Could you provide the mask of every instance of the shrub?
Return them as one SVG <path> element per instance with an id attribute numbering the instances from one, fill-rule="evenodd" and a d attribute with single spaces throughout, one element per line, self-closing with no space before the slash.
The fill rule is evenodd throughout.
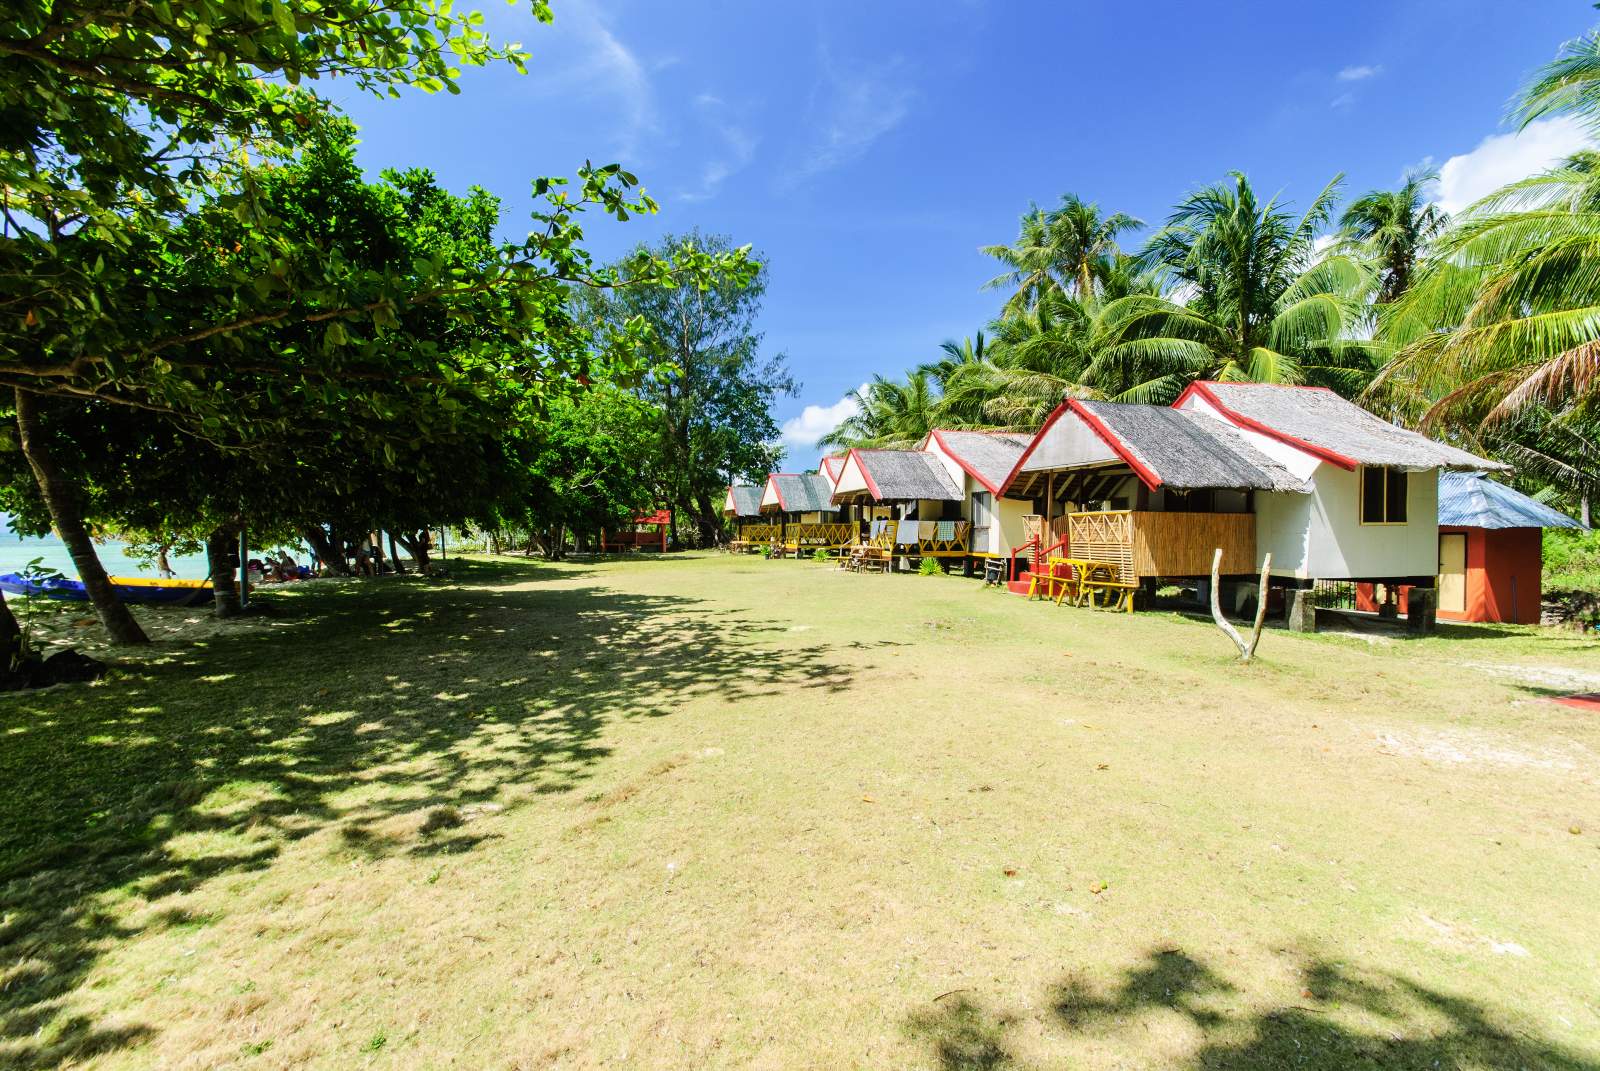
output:
<path id="1" fill-rule="evenodd" d="M 919 570 L 920 575 L 929 576 L 942 575 L 943 571 L 937 559 L 930 557 L 925 557 L 921 559 Z"/>
<path id="2" fill-rule="evenodd" d="M 827 551 L 821 548 L 813 550 L 812 559 L 818 562 L 826 562 L 830 559 Z"/>

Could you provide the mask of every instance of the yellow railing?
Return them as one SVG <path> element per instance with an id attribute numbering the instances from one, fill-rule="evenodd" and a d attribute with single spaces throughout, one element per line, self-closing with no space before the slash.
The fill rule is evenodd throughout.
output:
<path id="1" fill-rule="evenodd" d="M 847 546 L 853 542 L 855 534 L 855 524 L 848 522 L 826 522 L 814 523 L 790 524 L 785 528 L 784 542 L 797 546 L 832 547 Z"/>
<path id="2" fill-rule="evenodd" d="M 868 540 L 868 544 L 911 556 L 934 555 L 965 555 L 969 550 L 971 526 L 967 521 L 942 522 L 890 521 Z M 900 530 L 904 525 L 917 528 L 918 536 L 915 542 L 899 542 Z M 939 539 L 941 530 L 950 538 Z"/>
<path id="3" fill-rule="evenodd" d="M 739 527 L 739 539 L 748 543 L 757 544 L 769 544 L 779 542 L 783 539 L 783 526 L 774 524 L 750 524 Z"/>

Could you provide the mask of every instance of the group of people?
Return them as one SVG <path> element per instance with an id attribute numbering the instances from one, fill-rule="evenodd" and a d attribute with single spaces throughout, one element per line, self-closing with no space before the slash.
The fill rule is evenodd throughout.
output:
<path id="1" fill-rule="evenodd" d="M 267 553 L 265 559 L 251 558 L 247 564 L 248 575 L 251 583 L 275 583 L 295 581 L 310 578 L 311 570 L 301 566 L 285 551 L 280 550 L 275 558 L 271 552 Z"/>

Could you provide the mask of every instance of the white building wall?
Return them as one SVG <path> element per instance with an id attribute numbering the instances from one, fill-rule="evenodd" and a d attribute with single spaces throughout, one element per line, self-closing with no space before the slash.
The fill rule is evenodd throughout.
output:
<path id="1" fill-rule="evenodd" d="M 1030 500 L 1011 498 L 996 498 L 995 504 L 998 523 L 991 530 L 991 547 L 988 552 L 1000 555 L 1008 554 L 1012 547 L 1021 545 L 1027 537 L 1023 518 L 1032 512 L 1033 506 Z"/>

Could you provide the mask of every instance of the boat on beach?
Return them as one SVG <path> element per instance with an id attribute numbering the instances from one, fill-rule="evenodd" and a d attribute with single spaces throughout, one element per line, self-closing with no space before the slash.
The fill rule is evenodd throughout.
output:
<path id="1" fill-rule="evenodd" d="M 142 604 L 190 605 L 212 597 L 211 581 L 113 576 L 108 578 L 123 603 Z M 0 589 L 8 594 L 29 597 L 43 597 L 66 601 L 88 601 L 88 596 L 83 581 L 63 577 L 29 578 L 16 573 L 0 574 Z"/>

